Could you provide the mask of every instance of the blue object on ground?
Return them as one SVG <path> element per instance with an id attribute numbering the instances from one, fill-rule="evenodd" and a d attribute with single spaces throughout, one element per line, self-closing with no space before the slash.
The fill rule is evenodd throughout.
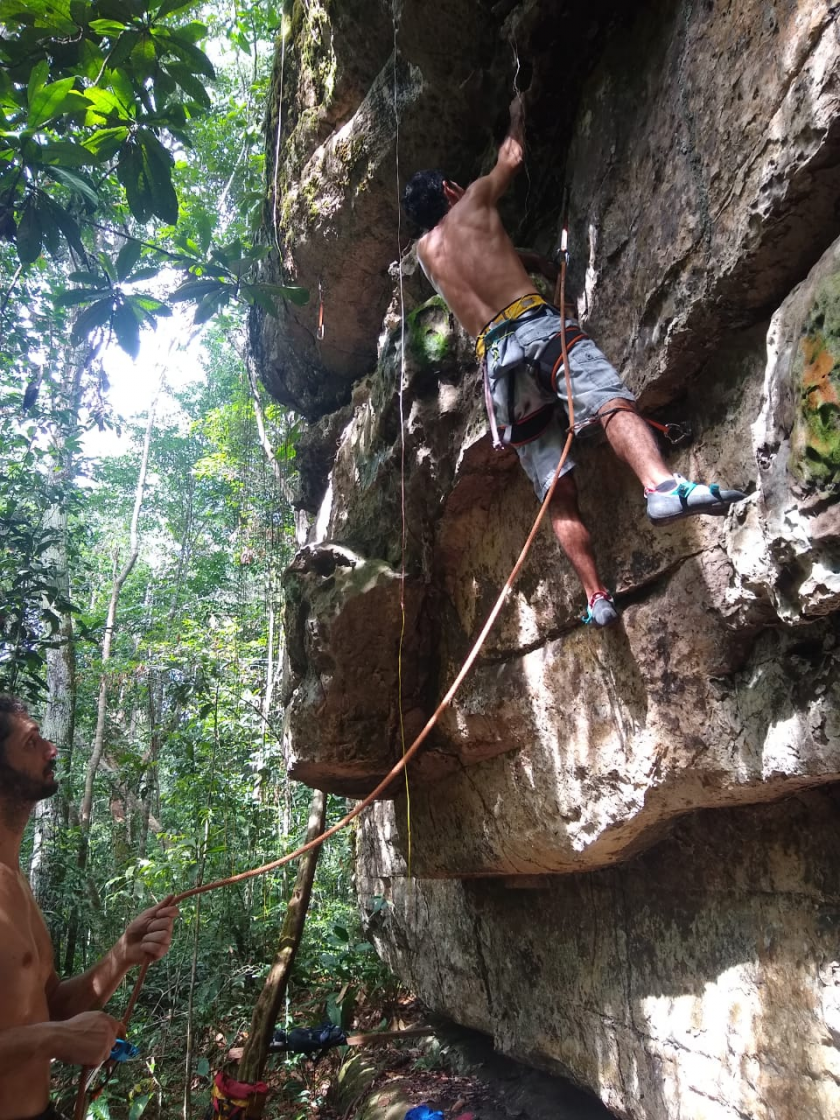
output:
<path id="1" fill-rule="evenodd" d="M 433 1111 L 426 1105 L 422 1105 L 411 1108 L 405 1115 L 404 1120 L 444 1120 L 443 1112 L 439 1111 Z"/>

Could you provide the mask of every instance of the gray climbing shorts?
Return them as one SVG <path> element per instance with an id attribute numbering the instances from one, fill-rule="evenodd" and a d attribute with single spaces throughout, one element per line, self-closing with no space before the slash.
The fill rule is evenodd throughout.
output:
<path id="1" fill-rule="evenodd" d="M 536 438 L 527 443 L 515 447 L 520 463 L 531 481 L 538 499 L 542 502 L 550 486 L 567 438 L 567 421 L 564 410 L 556 408 L 546 429 Z M 560 473 L 561 478 L 577 465 L 570 455 L 566 458 Z"/>
<path id="2" fill-rule="evenodd" d="M 557 378 L 557 392 L 553 393 L 536 375 L 540 359 L 548 344 L 560 331 L 560 315 L 554 307 L 545 305 L 528 311 L 488 333 L 485 343 L 487 370 L 496 421 L 500 428 L 529 416 L 548 403 L 561 403 L 550 424 L 538 438 L 515 448 L 539 499 L 544 498 L 563 448 L 568 427 L 566 383 L 562 375 Z M 618 373 L 591 339 L 583 338 L 574 345 L 569 354 L 570 377 L 576 426 L 597 417 L 599 410 L 611 400 L 620 399 L 635 402 L 635 397 L 620 379 Z M 563 474 L 575 465 L 570 457 L 564 465 Z M 578 326 L 576 320 L 566 319 L 567 328 Z M 551 373 L 551 363 L 547 363 L 547 373 Z"/>

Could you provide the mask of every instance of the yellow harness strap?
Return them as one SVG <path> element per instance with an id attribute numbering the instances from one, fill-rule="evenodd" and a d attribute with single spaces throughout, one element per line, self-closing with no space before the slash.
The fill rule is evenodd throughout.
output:
<path id="1" fill-rule="evenodd" d="M 539 306 L 548 304 L 546 300 L 536 292 L 521 297 L 509 305 L 487 323 L 477 337 L 475 348 L 476 356 L 482 360 L 485 354 L 487 335 L 500 325 L 515 320 L 526 311 Z"/>

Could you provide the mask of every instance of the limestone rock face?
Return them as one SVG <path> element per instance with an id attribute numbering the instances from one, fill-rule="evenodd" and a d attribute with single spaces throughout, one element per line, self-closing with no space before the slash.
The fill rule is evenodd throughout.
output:
<path id="1" fill-rule="evenodd" d="M 837 877 L 840 806 L 836 789 L 799 795 L 777 806 L 707 812 L 683 820 L 667 840 L 627 865 L 580 875 L 524 880 L 406 881 L 404 862 L 394 858 L 388 837 L 395 824 L 391 805 L 381 802 L 362 828 L 359 890 L 368 910 L 370 933 L 384 958 L 435 1007 L 492 1033 L 497 1049 L 580 1081 L 595 1091 L 617 1116 L 730 1120 L 799 1117 L 822 1120 L 838 1115 L 840 988 L 837 941 L 840 912 Z M 376 897 L 387 897 L 389 905 L 372 912 Z"/>
<path id="2" fill-rule="evenodd" d="M 286 723 L 292 776 L 350 797 L 372 790 L 427 721 L 463 662 L 531 527 L 538 505 L 514 454 L 491 451 L 472 345 L 421 277 L 402 228 L 402 268 L 397 269 L 396 171 L 441 164 L 466 181 L 486 168 L 516 59 L 530 68 L 529 161 L 502 211 L 518 244 L 556 245 L 568 186 L 572 256 L 570 302 L 650 413 L 691 426 L 691 440 L 667 452 L 674 471 L 749 492 L 727 517 L 651 527 L 638 483 L 597 438 L 576 441 L 578 490 L 603 577 L 622 605 L 622 626 L 600 634 L 580 625 L 584 596 L 546 525 L 474 668 L 409 773 L 412 886 L 407 888 L 407 801 L 401 781 L 364 821 L 358 855 L 362 897 L 388 900 L 370 919 L 379 951 L 439 1010 L 494 1035 L 500 1049 L 578 1080 L 621 1116 L 642 1120 L 797 1120 L 840 1115 L 837 799 L 830 783 L 840 780 L 840 40 L 838 11 L 817 0 L 546 4 L 407 3 L 399 10 L 396 56 L 392 12 L 364 0 L 356 16 L 310 4 L 293 35 L 323 20 L 317 50 L 276 83 L 285 98 L 269 117 L 281 144 L 273 195 L 278 251 L 271 273 L 325 292 L 325 338 L 316 339 L 319 303 L 251 321 L 255 359 L 270 390 L 314 420 L 300 447 L 301 504 L 314 518 L 309 540 L 286 574 Z"/>

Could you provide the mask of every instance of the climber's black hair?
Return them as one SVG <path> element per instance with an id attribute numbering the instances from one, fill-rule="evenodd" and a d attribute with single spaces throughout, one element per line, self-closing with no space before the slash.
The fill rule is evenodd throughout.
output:
<path id="1" fill-rule="evenodd" d="M 402 206 L 407 216 L 425 230 L 433 228 L 445 215 L 450 207 L 443 189 L 445 178 L 440 170 L 429 169 L 416 172 L 406 185 L 402 198 Z"/>

